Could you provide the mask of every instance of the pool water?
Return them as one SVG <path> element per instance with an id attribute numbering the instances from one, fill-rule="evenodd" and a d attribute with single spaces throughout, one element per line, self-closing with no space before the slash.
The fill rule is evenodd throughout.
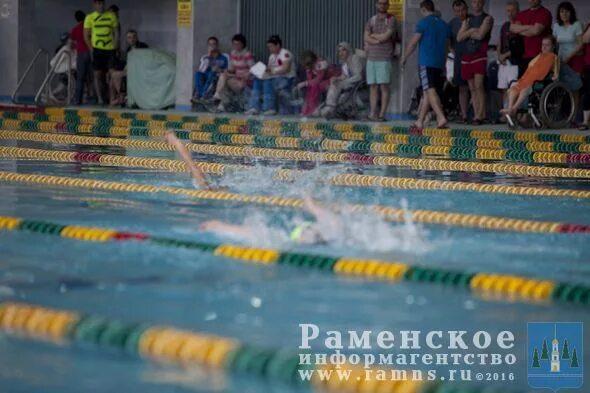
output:
<path id="1" fill-rule="evenodd" d="M 301 341 L 300 323 L 313 323 L 326 330 L 465 330 L 514 331 L 518 364 L 492 370 L 516 373 L 516 380 L 507 387 L 526 390 L 526 331 L 528 321 L 590 322 L 590 315 L 584 307 L 565 303 L 535 304 L 485 299 L 465 291 L 434 285 L 403 282 L 395 284 L 353 279 L 281 266 L 257 266 L 192 250 L 161 247 L 140 242 L 92 243 L 33 233 L 0 231 L 0 301 L 15 301 L 96 314 L 120 320 L 170 326 L 234 338 L 249 344 L 297 352 Z M 296 210 L 238 203 L 200 200 L 163 194 L 128 193 L 2 182 L 0 186 L 0 215 L 48 221 L 63 224 L 100 227 L 210 243 L 237 243 L 232 239 L 201 232 L 198 225 L 211 218 L 235 223 L 262 222 L 278 235 L 256 240 L 256 245 L 334 256 L 355 256 L 472 272 L 495 272 L 590 285 L 590 244 L 587 234 L 545 234 L 504 232 L 434 225 L 388 223 L 376 216 L 342 216 L 343 225 L 351 228 L 348 237 L 335 243 L 312 246 L 294 246 L 284 240 L 295 221 L 310 218 Z M 356 167 L 349 165 L 327 165 L 311 170 L 306 178 L 294 184 L 274 182 L 269 174 L 272 168 L 293 163 L 266 160 L 247 173 L 230 173 L 217 181 L 234 192 L 256 195 L 300 197 L 307 191 L 320 201 L 366 204 L 476 214 L 590 225 L 590 201 L 586 199 L 518 196 L 470 192 L 385 189 L 329 186 L 319 181 L 327 175 L 351 171 L 391 176 L 589 190 L 590 182 L 583 180 L 518 178 L 500 175 L 464 174 Z M 143 361 L 129 355 L 77 346 L 58 346 L 0 334 L 0 392 L 132 392 L 279 392 L 302 391 L 285 385 L 265 382 L 246 375 L 230 375 L 206 369 L 186 368 Z M 183 187 L 191 187 L 188 174 L 82 164 L 0 159 L 0 171 Z M 98 152 L 123 155 L 173 158 L 173 153 L 3 141 L 1 145 L 59 150 Z M 218 162 L 236 162 L 240 160 L 206 158 Z M 586 343 L 583 361 L 587 362 L 590 348 Z"/>

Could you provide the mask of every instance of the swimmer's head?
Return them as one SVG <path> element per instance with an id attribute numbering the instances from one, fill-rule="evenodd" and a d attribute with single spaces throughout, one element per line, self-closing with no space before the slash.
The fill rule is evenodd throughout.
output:
<path id="1" fill-rule="evenodd" d="M 319 232 L 311 222 L 304 222 L 296 227 L 290 234 L 290 238 L 294 243 L 305 244 L 316 244 L 325 242 L 325 241 Z"/>

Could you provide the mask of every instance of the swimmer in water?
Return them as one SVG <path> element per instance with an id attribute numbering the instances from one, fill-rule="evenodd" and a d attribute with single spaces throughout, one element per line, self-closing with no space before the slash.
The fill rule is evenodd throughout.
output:
<path id="1" fill-rule="evenodd" d="M 314 216 L 315 221 L 305 221 L 291 230 L 289 237 L 292 242 L 302 244 L 316 244 L 325 243 L 331 240 L 335 237 L 335 233 L 341 228 L 341 221 L 337 215 L 316 203 L 310 196 L 303 197 L 304 209 L 309 213 Z M 223 236 L 223 235 L 236 237 L 248 241 L 256 241 L 260 234 L 260 228 L 249 225 L 240 225 L 227 223 L 217 220 L 212 220 L 201 223 L 200 230 L 213 233 Z M 199 189 L 216 190 L 217 188 L 210 185 L 205 175 L 201 169 L 196 166 L 192 160 L 191 154 L 186 147 L 175 135 L 173 131 L 168 131 L 165 136 L 166 141 L 173 146 L 187 166 L 192 177 L 194 187 Z"/>
<path id="2" fill-rule="evenodd" d="M 341 225 L 341 221 L 337 215 L 316 203 L 310 196 L 306 195 L 303 199 L 304 205 L 304 209 L 309 213 L 314 216 L 315 221 L 306 221 L 296 226 L 290 233 L 290 239 L 293 243 L 304 244 L 320 244 L 333 240 L 334 233 L 340 229 Z M 260 228 L 250 225 L 231 224 L 216 220 L 211 220 L 201 224 L 200 229 L 203 231 L 210 232 L 222 236 L 227 235 L 238 238 L 242 240 L 255 242 L 260 235 Z"/>
<path id="3" fill-rule="evenodd" d="M 191 154 L 186 147 L 176 136 L 173 131 L 168 131 L 165 136 L 166 141 L 173 146 L 174 146 L 177 152 L 180 156 L 187 166 L 192 177 L 192 182 L 194 187 L 199 189 L 212 190 L 216 188 L 210 185 L 204 172 L 193 163 Z"/>

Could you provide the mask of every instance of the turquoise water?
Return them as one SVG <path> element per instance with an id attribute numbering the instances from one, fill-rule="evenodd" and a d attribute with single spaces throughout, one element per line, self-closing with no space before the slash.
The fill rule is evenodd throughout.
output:
<path id="1" fill-rule="evenodd" d="M 236 338 L 245 343 L 296 351 L 301 339 L 299 323 L 315 323 L 325 330 L 467 330 L 514 331 L 516 338 L 517 365 L 497 370 L 516 372 L 516 381 L 506 386 L 526 389 L 526 322 L 541 321 L 590 321 L 590 314 L 582 307 L 559 303 L 547 305 L 487 301 L 464 291 L 432 285 L 409 283 L 390 284 L 347 279 L 323 273 L 283 267 L 259 267 L 190 250 L 168 248 L 134 242 L 97 244 L 23 232 L 0 232 L 0 300 L 24 301 L 45 306 L 98 314 L 125 321 L 167 325 Z M 373 257 L 442 268 L 522 275 L 590 285 L 590 243 L 587 235 L 521 234 L 439 226 L 418 226 L 419 237 L 407 236 L 402 243 L 387 237 L 389 228 L 404 237 L 404 228 L 376 220 L 355 217 L 343 220 L 357 231 L 359 239 L 345 239 L 337 244 L 295 247 L 299 251 L 337 256 Z M 235 203 L 201 201 L 167 195 L 140 194 L 0 183 L 0 215 L 140 232 L 175 238 L 219 243 L 235 241 L 198 231 L 199 223 L 213 218 L 237 223 L 261 218 L 278 231 L 286 231 L 296 218 L 306 218 L 298 211 Z M 232 376 L 201 369 L 185 369 L 146 362 L 130 356 L 91 348 L 61 347 L 0 335 L 0 391 L 21 392 L 139 391 L 146 392 L 288 392 L 292 389 L 245 376 Z M 296 184 L 273 183 L 268 169 L 285 163 L 268 161 L 250 173 L 229 174 L 219 181 L 237 193 L 300 197 L 303 191 L 311 192 L 317 199 L 401 207 L 405 201 L 411 209 L 440 210 L 590 225 L 590 201 L 580 199 L 513 196 L 460 192 L 383 190 L 358 188 L 328 187 L 317 181 L 330 174 L 363 169 L 341 165 L 312 170 L 308 178 Z M 143 170 L 45 162 L 0 160 L 0 170 L 93 179 L 190 187 L 189 175 Z M 373 168 L 365 173 L 467 181 L 590 189 L 588 182 L 468 174 L 456 175 Z M 84 151 L 98 151 L 119 154 L 174 157 L 168 153 L 78 148 Z M 41 144 L 18 144 L 22 147 L 52 148 Z M 274 239 L 259 239 L 263 243 L 272 243 Z M 52 146 L 64 150 L 67 146 Z"/>

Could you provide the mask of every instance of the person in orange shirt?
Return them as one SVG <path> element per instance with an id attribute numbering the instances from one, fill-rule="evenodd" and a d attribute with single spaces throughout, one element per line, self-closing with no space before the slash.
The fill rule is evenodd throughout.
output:
<path id="1" fill-rule="evenodd" d="M 504 115 L 512 115 L 520 108 L 530 93 L 535 82 L 544 80 L 551 71 L 553 75 L 553 80 L 559 79 L 559 70 L 560 66 L 559 57 L 555 54 L 556 42 L 555 37 L 551 36 L 546 36 L 542 42 L 542 52 L 530 62 L 526 71 L 522 77 L 509 88 L 508 95 L 508 107 L 499 112 Z"/>

